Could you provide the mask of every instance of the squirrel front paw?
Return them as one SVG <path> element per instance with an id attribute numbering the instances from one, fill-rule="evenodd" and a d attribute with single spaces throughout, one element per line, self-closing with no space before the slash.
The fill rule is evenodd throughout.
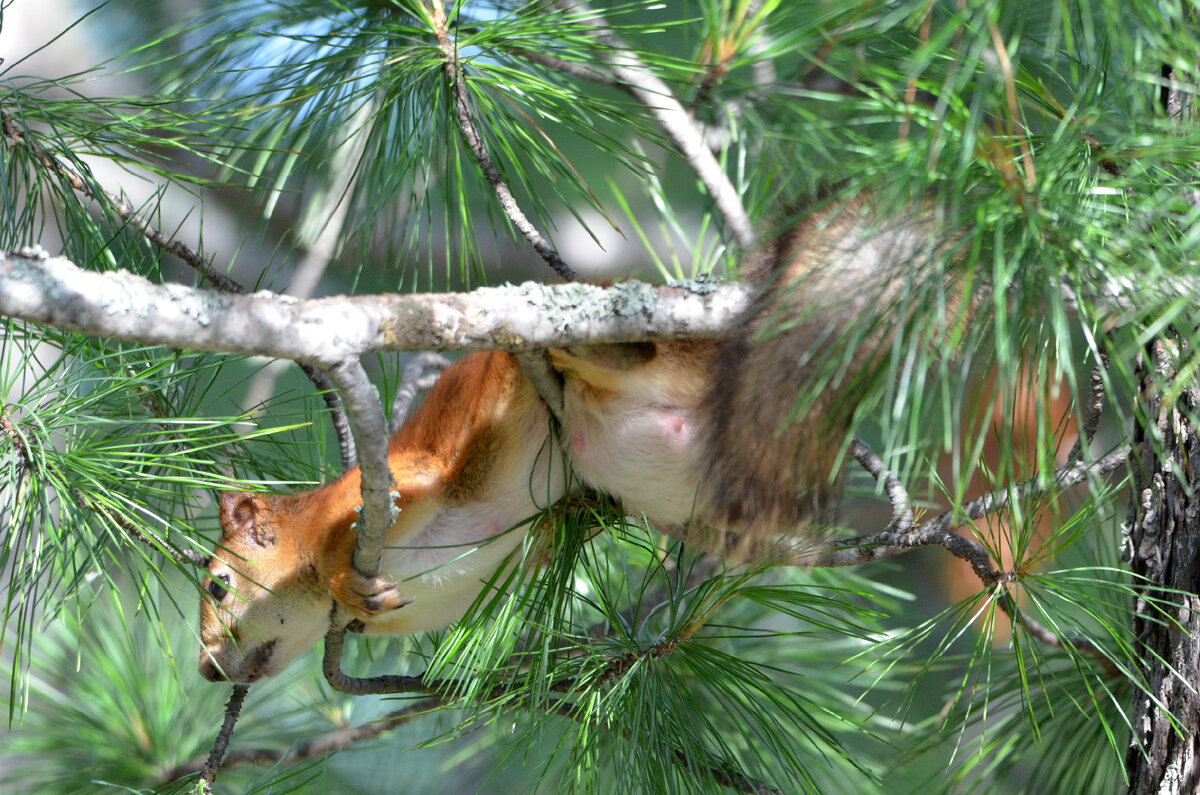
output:
<path id="1" fill-rule="evenodd" d="M 366 577 L 356 572 L 352 572 L 338 578 L 331 585 L 332 596 L 353 615 L 360 619 L 372 619 L 410 604 L 414 600 L 401 595 L 395 584 L 380 576 Z"/>

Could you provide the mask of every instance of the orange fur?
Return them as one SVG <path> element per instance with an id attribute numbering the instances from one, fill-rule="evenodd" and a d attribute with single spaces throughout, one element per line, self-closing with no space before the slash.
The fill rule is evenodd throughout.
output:
<path id="1" fill-rule="evenodd" d="M 327 632 L 332 598 L 361 621 L 365 632 L 394 634 L 437 628 L 460 616 L 524 537 L 511 529 L 562 497 L 566 482 L 562 466 L 553 462 L 546 411 L 511 355 L 495 352 L 470 354 L 448 369 L 388 446 L 399 516 L 387 536 L 381 577 L 363 578 L 352 566 L 360 482 L 358 468 L 321 487 L 292 496 L 228 492 L 221 494 L 222 539 L 207 569 L 219 588 L 202 599 L 200 669 L 206 678 L 250 681 L 275 673 Z"/>

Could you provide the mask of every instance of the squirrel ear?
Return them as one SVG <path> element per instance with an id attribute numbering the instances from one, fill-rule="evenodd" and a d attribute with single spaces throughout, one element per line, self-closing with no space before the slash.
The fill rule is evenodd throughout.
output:
<path id="1" fill-rule="evenodd" d="M 220 521 L 223 531 L 228 535 L 248 538 L 261 547 L 272 547 L 276 542 L 274 531 L 263 521 L 265 504 L 259 496 L 248 492 L 227 491 L 219 493 Z"/>

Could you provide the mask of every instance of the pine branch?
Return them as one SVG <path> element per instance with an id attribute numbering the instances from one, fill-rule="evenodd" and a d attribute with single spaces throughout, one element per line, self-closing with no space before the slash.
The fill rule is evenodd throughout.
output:
<path id="1" fill-rule="evenodd" d="M 206 260 L 180 240 L 169 237 L 138 215 L 137 210 L 121 196 L 106 190 L 97 191 L 78 171 L 39 145 L 29 131 L 20 126 L 5 112 L 0 109 L 0 125 L 6 138 L 14 144 L 26 147 L 46 170 L 65 179 L 75 192 L 89 199 L 99 201 L 104 200 L 118 216 L 155 246 L 174 255 L 197 272 L 206 281 L 224 291 L 235 294 L 246 294 L 246 288 L 226 275 L 214 270 Z M 344 467 L 353 467 L 355 454 L 348 422 L 344 413 L 340 397 L 321 371 L 307 364 L 299 363 L 300 369 L 317 388 L 330 411 L 330 416 L 339 440 L 340 450 Z"/>
<path id="2" fill-rule="evenodd" d="M 1001 510 L 1013 503 L 1042 496 L 1053 489 L 1056 493 L 1077 483 L 1107 474 L 1127 464 L 1131 448 L 1123 447 L 1090 464 L 1078 461 L 1070 461 L 1055 471 L 1051 486 L 1044 486 L 1036 477 L 1013 488 L 999 489 L 969 502 L 957 510 L 951 509 L 924 523 L 902 532 L 891 528 L 881 533 L 838 541 L 824 548 L 799 553 L 788 562 L 797 565 L 831 567 L 854 565 L 897 555 L 925 546 L 941 546 L 956 557 L 967 562 L 985 587 L 991 588 L 1000 608 L 1041 642 L 1054 648 L 1073 648 L 1094 657 L 1111 677 L 1123 674 L 1096 645 L 1084 638 L 1061 638 L 1023 613 L 1007 589 L 1020 578 L 1017 571 L 997 571 L 986 550 L 980 544 L 952 532 L 968 522 Z M 883 468 L 877 456 L 860 441 L 855 439 L 852 453 L 876 479 L 894 480 L 894 476 Z M 907 493 L 897 484 L 885 485 L 893 502 L 893 515 L 904 515 L 910 511 Z"/>
<path id="3" fill-rule="evenodd" d="M 118 528 L 133 540 L 146 545 L 158 553 L 165 554 L 178 564 L 205 565 L 205 556 L 195 550 L 177 547 L 161 536 L 148 529 L 143 530 L 126 519 L 111 512 L 104 505 L 97 505 L 90 500 L 77 488 L 71 487 L 71 496 L 79 507 Z M 17 486 L 18 491 L 26 476 L 34 470 L 33 458 L 23 434 L 7 415 L 2 404 L 0 407 L 0 429 L 9 439 L 19 460 L 20 475 Z M 61 472 L 54 472 L 56 481 L 70 484 L 73 480 Z"/>
<path id="4" fill-rule="evenodd" d="M 712 336 L 723 332 L 748 303 L 748 291 L 744 287 L 691 284 L 663 288 L 628 281 L 607 289 L 583 284 L 509 286 L 479 289 L 465 294 L 389 294 L 297 300 L 264 291 L 238 296 L 175 284 L 156 284 L 124 271 L 100 273 L 80 269 L 64 258 L 50 258 L 37 249 L 11 253 L 0 260 L 0 315 L 87 334 L 175 348 L 283 358 L 327 368 L 364 353 L 391 350 L 502 350 L 521 352 L 541 347 L 667 338 Z"/>
<path id="5" fill-rule="evenodd" d="M 453 95 L 456 115 L 462 135 L 488 182 L 497 196 L 505 213 L 534 249 L 557 274 L 568 281 L 577 281 L 577 275 L 527 218 L 488 154 L 470 109 L 469 94 L 463 80 L 463 71 L 456 47 L 449 35 L 446 15 L 442 0 L 432 0 L 433 11 L 430 16 L 437 41 L 445 59 L 444 70 Z"/>
<path id="6" fill-rule="evenodd" d="M 199 273 L 204 280 L 227 292 L 240 293 L 246 292 L 242 286 L 225 275 L 216 271 L 197 253 L 180 240 L 171 238 L 139 216 L 136 209 L 124 197 L 106 190 L 97 190 L 80 172 L 40 146 L 28 130 L 21 127 L 4 111 L 0 110 L 0 121 L 5 137 L 16 145 L 24 146 L 46 170 L 65 179 L 74 191 L 86 198 L 105 203 L 132 228 L 138 231 L 152 244 L 174 255 Z"/>
<path id="7" fill-rule="evenodd" d="M 327 634 L 323 664 L 323 671 L 328 682 L 338 691 L 352 695 L 416 693 L 434 694 L 439 697 L 419 703 L 433 708 L 452 706 L 451 697 L 444 695 L 463 691 L 464 683 L 458 679 L 426 680 L 418 676 L 383 675 L 367 678 L 348 677 L 339 668 L 345 634 L 344 630 Z M 611 658 L 598 676 L 588 678 L 589 692 L 595 692 L 625 672 L 641 659 L 662 657 L 670 653 L 701 627 L 698 621 L 680 634 L 656 643 L 647 650 Z M 692 772 L 698 772 L 740 792 L 768 795 L 777 795 L 780 791 L 726 765 L 701 767 L 691 763 L 679 748 L 671 754 L 674 761 Z M 535 709 L 579 721 L 583 718 L 574 704 L 566 700 L 535 705 L 526 699 L 518 699 L 515 704 L 523 709 Z M 493 701 L 520 690 L 502 684 L 494 687 L 481 697 L 481 701 Z M 552 686 L 552 692 L 565 692 L 575 689 L 579 683 L 574 679 Z M 612 731 L 612 727 L 589 720 L 591 727 Z M 376 734 L 364 731 L 359 739 L 366 739 Z M 396 726 L 408 718 L 397 719 Z"/>
<path id="8" fill-rule="evenodd" d="M 707 145 L 702 130 L 665 82 L 649 70 L 614 32 L 605 19 L 582 0 L 558 0 L 555 4 L 572 18 L 594 29 L 596 42 L 601 45 L 600 54 L 618 85 L 640 101 L 658 121 L 700 179 L 720 212 L 738 244 L 745 252 L 756 247 L 756 238 L 752 224 L 736 189 Z"/>
<path id="9" fill-rule="evenodd" d="M 961 508 L 948 510 L 904 533 L 888 530 L 880 533 L 835 541 L 821 548 L 799 552 L 789 561 L 795 565 L 826 567 L 851 566 L 901 554 L 920 547 L 940 545 L 971 564 L 980 578 L 990 583 L 1000 578 L 992 569 L 986 552 L 976 543 L 952 533 L 968 522 L 1002 510 L 1013 502 L 1041 496 L 1053 489 L 1061 490 L 1090 478 L 1106 475 L 1126 465 L 1129 447 L 1122 447 L 1090 464 L 1079 462 L 1069 463 L 1055 471 L 1051 486 L 1043 485 L 1036 477 L 1014 487 L 998 489 L 964 504 Z"/>

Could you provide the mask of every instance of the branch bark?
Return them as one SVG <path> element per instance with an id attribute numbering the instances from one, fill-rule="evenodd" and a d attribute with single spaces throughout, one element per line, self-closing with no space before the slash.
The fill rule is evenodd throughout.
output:
<path id="1" fill-rule="evenodd" d="M 1178 353 L 1169 342 L 1159 339 L 1151 345 L 1152 367 L 1145 369 L 1131 462 L 1134 496 L 1127 525 L 1129 552 L 1138 595 L 1134 602 L 1133 633 L 1142 652 L 1135 691 L 1131 725 L 1134 729 L 1125 762 L 1131 793 L 1138 795 L 1183 795 L 1200 791 L 1200 653 L 1200 504 L 1200 442 L 1194 422 L 1200 414 L 1200 385 L 1193 380 L 1174 403 L 1163 403 L 1163 385 L 1173 381 Z"/>
<path id="2" fill-rule="evenodd" d="M 578 283 L 550 286 L 531 283 L 480 289 L 468 294 L 380 295 L 299 300 L 264 291 L 248 295 L 234 295 L 175 284 L 156 284 L 124 271 L 101 273 L 83 270 L 64 258 L 50 258 L 40 251 L 25 251 L 0 258 L 0 315 L 92 335 L 193 350 L 284 358 L 328 369 L 367 352 L 422 349 L 530 351 L 540 347 L 678 337 L 699 337 L 720 334 L 748 304 L 749 290 L 739 286 L 688 285 L 662 288 L 630 281 L 607 289 Z"/>

